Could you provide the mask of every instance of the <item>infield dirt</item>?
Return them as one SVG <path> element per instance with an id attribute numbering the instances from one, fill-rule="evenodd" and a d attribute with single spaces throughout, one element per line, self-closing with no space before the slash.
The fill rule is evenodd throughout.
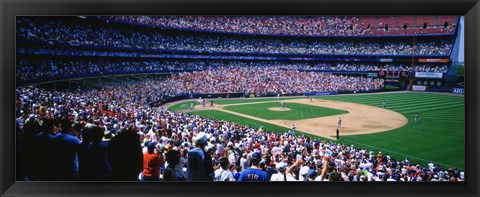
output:
<path id="1" fill-rule="evenodd" d="M 268 108 L 268 110 L 275 111 L 290 111 L 290 109 L 285 107 L 284 108 L 278 107 L 271 107 L 273 108 Z"/>
<path id="2" fill-rule="evenodd" d="M 288 128 L 291 128 L 294 123 L 297 130 L 307 133 L 330 139 L 334 139 L 335 134 L 337 127 L 339 130 L 341 136 L 348 135 L 369 134 L 387 131 L 401 127 L 408 123 L 407 118 L 397 112 L 382 108 L 352 103 L 317 99 L 313 99 L 311 102 L 303 98 L 299 99 L 285 100 L 284 103 L 295 103 L 345 110 L 349 112 L 348 114 L 344 114 L 315 118 L 291 121 L 292 120 L 268 120 L 227 110 L 222 109 L 227 106 L 242 105 L 265 103 L 273 101 L 264 101 L 247 103 L 223 105 L 216 104 L 214 107 L 208 107 L 195 106 L 193 111 L 204 110 L 216 110 L 247 118 L 256 120 Z M 338 122 L 339 116 L 342 120 L 342 124 L 339 129 L 338 126 Z M 279 109 L 271 109 L 275 111 Z"/>

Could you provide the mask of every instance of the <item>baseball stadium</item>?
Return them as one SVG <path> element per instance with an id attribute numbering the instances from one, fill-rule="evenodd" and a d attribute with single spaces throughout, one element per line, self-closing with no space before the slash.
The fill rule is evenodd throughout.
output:
<path id="1" fill-rule="evenodd" d="M 455 16 L 17 16 L 16 21 L 16 177 L 17 181 L 140 181 L 149 182 L 178 181 L 310 181 L 374 182 L 382 181 L 403 182 L 461 182 L 465 180 L 465 133 L 463 17 Z"/>

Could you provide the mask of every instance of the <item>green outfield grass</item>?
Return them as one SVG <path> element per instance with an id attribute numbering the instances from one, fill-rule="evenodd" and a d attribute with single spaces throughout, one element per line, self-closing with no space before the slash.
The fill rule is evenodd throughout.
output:
<path id="1" fill-rule="evenodd" d="M 242 105 L 228 106 L 224 107 L 224 109 L 248 115 L 268 120 L 301 120 L 305 119 L 322 117 L 327 116 L 350 113 L 348 111 L 316 106 L 309 105 L 296 103 L 284 103 L 284 107 L 291 109 L 288 111 L 275 111 L 269 110 L 269 108 L 276 107 L 280 107 L 280 102 L 267 102 L 269 103 L 249 104 Z"/>
<path id="2" fill-rule="evenodd" d="M 341 141 L 345 143 L 351 143 L 358 146 L 384 152 L 394 156 L 399 159 L 405 159 L 406 156 L 412 161 L 416 161 L 425 164 L 431 160 L 439 164 L 444 167 L 452 166 L 464 169 L 464 142 L 465 138 L 464 123 L 464 97 L 447 95 L 424 93 L 395 93 L 393 94 L 377 94 L 315 97 L 319 99 L 341 101 L 369 105 L 378 107 L 382 106 L 383 101 L 387 101 L 387 109 L 393 110 L 402 114 L 409 119 L 408 124 L 403 127 L 389 131 L 375 134 L 371 134 L 348 136 L 341 137 Z M 415 114 L 419 114 L 419 122 L 415 124 L 414 119 Z"/>
<path id="3" fill-rule="evenodd" d="M 200 104 L 200 103 L 196 101 L 192 101 L 190 102 L 183 102 L 172 106 L 167 109 L 170 110 L 174 111 L 185 110 L 190 110 L 190 103 L 194 103 L 194 106 L 196 106 Z"/>

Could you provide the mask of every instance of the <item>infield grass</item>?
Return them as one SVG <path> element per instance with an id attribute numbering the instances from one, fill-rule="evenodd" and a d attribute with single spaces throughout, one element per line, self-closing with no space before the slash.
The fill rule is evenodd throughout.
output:
<path id="1" fill-rule="evenodd" d="M 224 107 L 224 109 L 248 115 L 268 120 L 301 120 L 305 119 L 322 117 L 327 116 L 350 113 L 348 111 L 329 108 L 296 103 L 291 103 L 285 102 L 283 107 L 290 109 L 289 111 L 275 111 L 269 110 L 269 108 L 280 107 L 280 102 L 270 102 L 266 103 L 251 104 L 228 106 Z"/>

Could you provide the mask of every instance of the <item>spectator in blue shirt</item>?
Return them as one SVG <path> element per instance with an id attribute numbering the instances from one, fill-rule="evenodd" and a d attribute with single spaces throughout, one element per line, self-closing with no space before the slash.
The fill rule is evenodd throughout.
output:
<path id="1" fill-rule="evenodd" d="M 92 124 L 88 124 L 84 130 L 91 130 L 93 138 L 93 141 L 86 146 L 83 146 L 84 149 L 80 155 L 80 178 L 83 180 L 92 180 L 96 181 L 107 180 L 110 178 L 112 170 L 108 159 L 107 150 L 108 146 L 108 142 L 102 141 L 102 139 L 104 136 L 104 129 L 96 126 Z"/>
<path id="2" fill-rule="evenodd" d="M 61 133 L 54 137 L 54 156 L 55 160 L 54 179 L 57 180 L 71 181 L 78 180 L 78 157 L 77 153 L 80 141 L 72 132 L 72 122 L 66 117 L 61 120 L 60 128 L 61 126 Z"/>
<path id="3" fill-rule="evenodd" d="M 259 167 L 260 162 L 262 158 L 262 157 L 261 153 L 256 152 L 252 154 L 252 156 L 251 161 L 252 165 L 251 167 L 243 171 L 238 180 L 239 181 L 269 181 L 268 176 L 268 174 Z"/>

